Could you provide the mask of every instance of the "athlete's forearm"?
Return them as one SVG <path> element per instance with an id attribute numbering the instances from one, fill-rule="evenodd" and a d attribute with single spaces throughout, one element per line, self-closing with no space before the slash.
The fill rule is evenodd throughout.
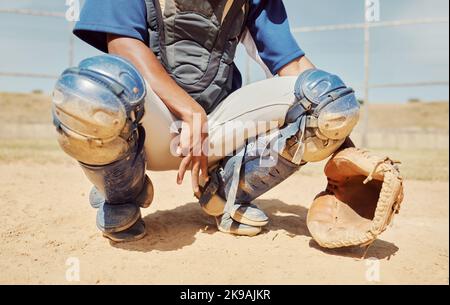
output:
<path id="1" fill-rule="evenodd" d="M 121 56 L 127 59 L 133 63 L 143 76 L 149 83 L 154 91 L 161 99 L 172 113 L 178 118 L 185 121 L 191 120 L 193 113 L 203 113 L 201 106 L 193 99 L 171 78 L 152 51 L 141 41 L 136 39 L 112 35 L 108 35 L 108 49 L 109 53 Z"/>
<path id="2" fill-rule="evenodd" d="M 297 76 L 309 69 L 314 69 L 315 67 L 311 61 L 305 56 L 303 56 L 289 63 L 279 70 L 277 74 L 280 76 Z"/>

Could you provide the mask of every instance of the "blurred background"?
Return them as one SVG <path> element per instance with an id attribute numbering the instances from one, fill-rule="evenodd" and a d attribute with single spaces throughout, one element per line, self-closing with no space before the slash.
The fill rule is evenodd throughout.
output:
<path id="1" fill-rule="evenodd" d="M 448 83 L 449 67 L 449 4 L 448 0 L 381 0 L 377 1 L 355 0 L 284 0 L 290 20 L 292 30 L 300 45 L 318 67 L 341 75 L 343 79 L 354 87 L 363 106 L 363 117 L 353 137 L 358 145 L 370 148 L 398 158 L 404 161 L 405 174 L 410 178 L 432 180 L 448 180 L 449 118 L 449 87 Z M 50 96 L 55 79 L 65 68 L 99 52 L 70 34 L 74 23 L 67 20 L 67 12 L 75 0 L 0 0 L 0 162 L 67 162 L 54 143 L 50 112 Z M 247 57 L 241 47 L 238 52 L 237 63 L 247 84 L 265 78 L 262 70 Z"/>

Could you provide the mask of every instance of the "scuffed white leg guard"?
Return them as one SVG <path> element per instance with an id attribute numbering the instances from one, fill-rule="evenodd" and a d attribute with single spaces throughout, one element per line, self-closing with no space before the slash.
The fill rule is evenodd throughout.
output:
<path id="1" fill-rule="evenodd" d="M 153 187 L 149 178 L 145 175 L 146 163 L 143 146 L 145 138 L 145 131 L 140 122 L 144 114 L 144 100 L 146 93 L 145 82 L 136 69 L 128 61 L 116 56 L 104 55 L 86 59 L 77 67 L 67 69 L 60 77 L 55 87 L 53 99 L 53 113 L 54 123 L 57 128 L 59 144 L 64 151 L 79 162 L 86 175 L 94 186 L 90 197 L 91 205 L 98 208 L 97 225 L 105 236 L 115 241 L 132 241 L 142 238 L 145 234 L 145 225 L 141 218 L 140 207 L 148 207 L 153 199 Z"/>

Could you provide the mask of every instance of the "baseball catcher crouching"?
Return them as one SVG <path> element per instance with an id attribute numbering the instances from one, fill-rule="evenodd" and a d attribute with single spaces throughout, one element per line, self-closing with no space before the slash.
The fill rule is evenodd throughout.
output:
<path id="1" fill-rule="evenodd" d="M 226 233 L 250 236 L 258 234 L 269 221 L 267 216 L 253 201 L 292 175 L 307 163 L 325 160 L 340 150 L 352 146 L 349 137 L 359 118 L 359 106 L 354 93 L 339 77 L 317 69 L 300 47 L 291 32 L 286 10 L 282 1 L 218 0 L 214 1 L 164 0 L 106 0 L 102 1 L 86 0 L 74 31 L 75 36 L 106 54 L 84 60 L 77 67 L 66 70 L 57 81 L 54 94 L 53 114 L 60 145 L 65 152 L 79 162 L 85 174 L 94 186 L 90 194 L 91 205 L 97 209 L 97 226 L 107 238 L 119 242 L 138 240 L 145 235 L 145 226 L 139 210 L 152 204 L 153 186 L 145 171 L 177 171 L 177 183 L 182 185 L 187 170 L 191 172 L 192 189 L 204 210 L 215 218 L 219 230 Z M 401 203 L 401 180 L 392 162 L 371 158 L 357 150 L 344 150 L 352 162 L 343 162 L 341 152 L 331 159 L 326 171 L 330 181 L 326 194 L 318 197 L 308 217 L 308 225 L 314 238 L 323 246 L 330 247 L 368 242 L 385 229 Z M 241 42 L 267 75 L 266 80 L 243 86 L 242 76 L 235 62 L 237 47 Z M 362 193 L 371 193 L 370 200 L 359 200 Z M 359 228 L 365 237 L 358 236 L 353 227 Z M 378 201 L 374 200 L 378 191 L 381 195 Z M 343 238 L 352 235 L 351 243 Z M 245 129 L 247 123 L 253 127 Z"/>
<path id="2" fill-rule="evenodd" d="M 325 173 L 329 180 L 328 190 L 317 197 L 308 215 L 308 226 L 314 239 L 322 246 L 331 248 L 369 244 L 386 229 L 394 214 L 398 212 L 402 198 L 402 181 L 395 162 L 373 156 L 368 152 L 352 148 L 343 149 L 351 142 L 348 138 L 359 119 L 359 105 L 352 89 L 348 88 L 338 76 L 316 69 L 310 69 L 294 79 L 285 78 L 277 81 L 293 85 L 292 91 L 294 98 L 279 131 L 251 138 L 231 156 L 217 162 L 211 161 L 210 181 L 203 187 L 199 197 L 200 203 L 205 212 L 215 217 L 220 231 L 233 234 L 252 236 L 257 235 L 268 222 L 266 214 L 251 202 L 295 173 L 305 164 L 324 160 L 334 154 L 326 166 Z M 146 174 L 148 151 L 156 145 L 147 145 L 145 128 L 141 125 L 142 118 L 152 130 L 154 126 L 144 114 L 146 92 L 150 89 L 134 66 L 119 56 L 96 56 L 82 61 L 78 67 L 67 69 L 59 79 L 55 88 L 53 102 L 53 114 L 60 145 L 64 151 L 79 162 L 87 177 L 94 185 L 90 195 L 90 204 L 97 209 L 97 226 L 107 238 L 117 242 L 138 240 L 145 235 L 145 225 L 141 218 L 140 208 L 147 208 L 153 200 L 153 185 Z M 159 156 L 163 162 L 171 163 L 170 155 Z"/>

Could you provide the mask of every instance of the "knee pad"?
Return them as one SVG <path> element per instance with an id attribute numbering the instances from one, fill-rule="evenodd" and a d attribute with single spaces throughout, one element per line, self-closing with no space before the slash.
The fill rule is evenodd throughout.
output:
<path id="1" fill-rule="evenodd" d="M 68 155 L 85 164 L 96 165 L 104 165 L 113 163 L 126 157 L 132 152 L 139 140 L 139 134 L 138 127 L 144 113 L 144 100 L 146 93 L 145 82 L 136 69 L 128 61 L 116 56 L 104 55 L 87 59 L 81 62 L 78 67 L 67 69 L 58 80 L 53 93 L 53 101 L 52 106 L 53 120 L 58 132 L 58 140 L 61 147 Z"/>
<path id="2" fill-rule="evenodd" d="M 353 89 L 347 87 L 343 81 L 337 76 L 321 70 L 311 69 L 300 75 L 295 86 L 295 93 L 296 101 L 288 112 L 286 119 L 286 125 L 280 132 L 278 151 L 284 158 L 298 164 L 302 162 L 317 162 L 325 160 L 341 147 L 359 121 L 360 113 L 360 106 Z"/>

